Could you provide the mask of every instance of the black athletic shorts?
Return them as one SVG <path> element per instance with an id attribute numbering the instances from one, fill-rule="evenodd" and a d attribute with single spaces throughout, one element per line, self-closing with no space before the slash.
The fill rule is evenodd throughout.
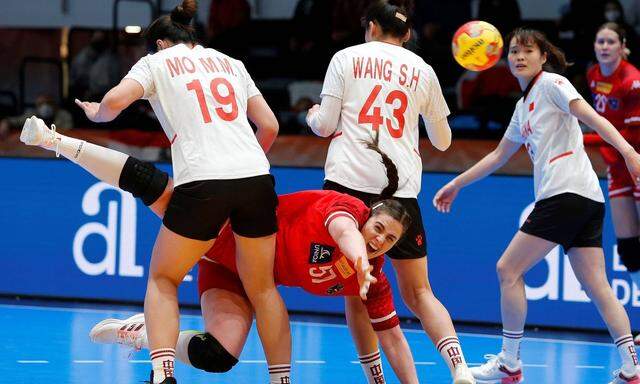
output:
<path id="1" fill-rule="evenodd" d="M 278 199 L 274 189 L 274 179 L 270 174 L 240 179 L 196 181 L 184 184 L 175 187 L 163 219 L 163 224 L 172 231 L 185 237 L 197 240 L 210 240 L 217 237 L 222 226 L 229 218 L 233 232 L 241 236 L 253 238 L 266 236 L 276 233 L 277 229 L 276 208 L 278 204 Z"/>
<path id="2" fill-rule="evenodd" d="M 602 231 L 605 212 L 604 204 L 573 193 L 563 193 L 537 202 L 533 210 L 520 229 L 523 232 L 561 245 L 567 253 L 572 247 L 602 247 Z"/>
<path id="3" fill-rule="evenodd" d="M 394 197 L 394 199 L 400 201 L 413 220 L 406 233 L 398 242 L 387 254 L 391 259 L 417 259 L 427 256 L 426 236 L 420 210 L 417 199 L 413 198 L 398 198 Z M 332 181 L 326 180 L 323 186 L 323 190 L 333 190 L 350 195 L 359 199 L 369 206 L 376 200 L 379 199 L 379 195 L 359 191 L 350 189 Z"/>

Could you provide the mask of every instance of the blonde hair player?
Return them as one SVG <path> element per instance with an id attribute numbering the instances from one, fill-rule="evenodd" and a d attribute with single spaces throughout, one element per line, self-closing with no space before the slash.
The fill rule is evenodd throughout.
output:
<path id="1" fill-rule="evenodd" d="M 516 77 L 524 94 L 517 104 L 511 121 L 498 147 L 471 168 L 454 179 L 436 193 L 433 203 L 440 212 L 448 212 L 460 189 L 487 176 L 505 164 L 522 145 L 526 147 L 534 166 L 535 207 L 500 258 L 497 268 L 500 283 L 503 330 L 502 351 L 483 365 L 471 369 L 478 383 L 518 383 L 523 381 L 520 347 L 525 323 L 527 305 L 523 278 L 523 274 L 544 258 L 555 247 L 561 244 L 567 253 L 576 276 L 597 308 L 607 326 L 622 359 L 622 368 L 615 372 L 611 384 L 640 383 L 638 360 L 630 330 L 629 318 L 608 284 L 605 270 L 602 246 L 602 227 L 604 215 L 604 198 L 598 179 L 584 150 L 583 139 L 578 120 L 592 128 L 623 155 L 630 173 L 638 180 L 640 176 L 640 157 L 609 122 L 594 111 L 583 99 L 567 79 L 550 71 L 563 71 L 567 65 L 564 54 L 547 40 L 543 33 L 528 29 L 518 29 L 509 36 L 508 60 L 512 74 Z"/>
<path id="2" fill-rule="evenodd" d="M 435 296 L 428 280 L 426 238 L 417 197 L 421 187 L 422 163 L 418 148 L 419 139 L 418 120 L 422 114 L 431 143 L 440 150 L 446 150 L 451 142 L 451 133 L 447 120 L 449 112 L 436 75 L 431 67 L 418 56 L 402 47 L 410 36 L 410 18 L 406 8 L 391 2 L 377 1 L 369 7 L 362 20 L 366 28 L 365 43 L 347 48 L 334 55 L 327 71 L 322 91 L 322 102 L 308 110 L 307 123 L 318 136 L 332 137 L 325 166 L 325 188 L 350 194 L 368 203 L 385 187 L 387 180 L 384 168 L 375 161 L 374 155 L 362 147 L 361 142 L 377 134 L 381 148 L 398 167 L 400 175 L 393 181 L 400 186 L 394 195 L 411 214 L 413 223 L 406 236 L 388 254 L 397 275 L 403 300 L 420 321 L 446 363 L 456 384 L 472 384 L 474 380 L 470 373 L 448 311 Z M 376 345 L 377 341 L 361 302 L 346 298 L 347 321 L 360 354 Z"/>

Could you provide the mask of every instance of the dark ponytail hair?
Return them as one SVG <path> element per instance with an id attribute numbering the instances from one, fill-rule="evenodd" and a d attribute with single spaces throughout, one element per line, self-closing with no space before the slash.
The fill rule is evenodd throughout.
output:
<path id="1" fill-rule="evenodd" d="M 371 205 L 371 217 L 383 213 L 387 214 L 394 219 L 400 222 L 403 228 L 403 234 L 407 231 L 412 221 L 410 214 L 402 204 L 397 200 L 393 199 L 393 195 L 397 191 L 399 184 L 399 180 L 398 169 L 391 159 L 379 147 L 379 134 L 377 133 L 373 140 L 364 142 L 368 149 L 370 149 L 380 154 L 382 164 L 384 165 L 388 181 L 387 185 L 380 194 L 379 199 Z"/>
<path id="2" fill-rule="evenodd" d="M 517 28 L 508 35 L 507 44 L 509 44 L 515 37 L 517 44 L 524 45 L 534 44 L 538 46 L 542 54 L 547 54 L 547 60 L 543 67 L 544 70 L 549 72 L 562 73 L 572 64 L 567 61 L 564 52 L 549 41 L 543 33 L 535 29 Z"/>
<path id="3" fill-rule="evenodd" d="M 625 45 L 627 41 L 627 34 L 624 28 L 620 24 L 613 22 L 606 22 L 599 27 L 596 33 L 596 39 L 597 37 L 597 33 L 605 29 L 609 29 L 617 34 L 621 45 Z M 623 52 L 622 58 L 626 60 L 631 52 L 626 46 Z"/>
<path id="4" fill-rule="evenodd" d="M 190 23 L 197 10 L 197 0 L 183 0 L 181 4 L 175 7 L 169 15 L 164 15 L 157 18 L 147 29 L 144 36 L 150 44 L 155 45 L 155 41 L 167 39 L 174 43 L 196 43 L 197 39 L 195 29 Z"/>
<path id="5" fill-rule="evenodd" d="M 397 38 L 403 38 L 411 28 L 411 22 L 409 12 L 411 5 L 408 1 L 396 0 L 378 0 L 369 6 L 361 20 L 365 30 L 370 22 L 375 22 L 380 26 L 384 34 Z"/>

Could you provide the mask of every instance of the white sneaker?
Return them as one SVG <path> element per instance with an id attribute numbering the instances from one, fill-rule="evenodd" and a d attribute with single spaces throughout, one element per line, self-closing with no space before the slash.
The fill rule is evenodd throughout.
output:
<path id="1" fill-rule="evenodd" d="M 35 116 L 32 116 L 26 120 L 21 131 L 20 140 L 27 145 L 38 146 L 52 146 L 56 137 L 56 129 L 54 124 L 50 130 L 43 121 Z"/>
<path id="2" fill-rule="evenodd" d="M 507 367 L 504 363 L 502 357 L 502 352 L 498 355 L 485 355 L 485 357 L 488 361 L 484 364 L 478 367 L 469 368 L 472 374 L 476 380 L 477 384 L 512 384 L 524 382 L 521 366 L 523 365 L 518 361 L 517 367 Z"/>
<path id="3" fill-rule="evenodd" d="M 640 384 L 640 372 L 636 373 L 637 374 L 629 378 L 624 375 L 623 375 L 621 370 L 616 370 L 613 374 L 614 378 L 613 379 L 609 384 Z"/>
<path id="4" fill-rule="evenodd" d="M 455 369 L 453 381 L 453 384 L 476 384 L 476 381 L 473 376 L 470 370 L 467 366 L 460 366 Z"/>
<path id="5" fill-rule="evenodd" d="M 121 344 L 139 350 L 142 348 L 146 341 L 146 331 L 144 315 L 145 314 L 141 313 L 124 320 L 116 319 L 105 319 L 94 326 L 91 330 L 89 335 L 91 340 L 96 343 L 113 344 Z"/>

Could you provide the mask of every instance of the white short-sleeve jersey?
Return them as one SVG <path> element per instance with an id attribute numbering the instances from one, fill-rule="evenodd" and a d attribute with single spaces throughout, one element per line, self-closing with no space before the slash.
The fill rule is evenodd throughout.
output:
<path id="1" fill-rule="evenodd" d="M 201 180 L 245 178 L 269 173 L 269 163 L 254 134 L 246 116 L 248 99 L 260 94 L 253 81 L 241 62 L 215 50 L 197 46 L 190 48 L 182 43 L 142 58 L 136 63 L 125 77 L 139 82 L 145 90 L 143 98 L 149 101 L 171 144 L 171 148 L 175 185 Z"/>
<path id="2" fill-rule="evenodd" d="M 562 193 L 574 193 L 598 202 L 604 202 L 604 197 L 596 174 L 584 149 L 582 133 L 577 118 L 570 113 L 569 105 L 572 100 L 583 99 L 566 77 L 542 71 L 532 82 L 525 94 L 517 103 L 510 123 L 504 136 L 511 141 L 524 144 L 531 158 L 534 168 L 534 188 L 536 202 Z"/>
<path id="3" fill-rule="evenodd" d="M 342 99 L 341 115 L 330 145 L 325 166 L 325 178 L 349 188 L 368 193 L 379 194 L 387 184 L 387 177 L 379 155 L 366 147 L 362 142 L 372 140 L 375 131 L 379 131 L 379 147 L 393 160 L 399 171 L 399 188 L 394 196 L 408 198 L 417 198 L 421 185 L 422 163 L 418 148 L 419 139 L 418 124 L 419 114 L 429 122 L 435 122 L 447 117 L 449 112 L 437 78 L 432 68 L 421 58 L 410 51 L 399 46 L 381 42 L 371 42 L 343 49 L 334 55 L 327 71 L 321 95 Z"/>

